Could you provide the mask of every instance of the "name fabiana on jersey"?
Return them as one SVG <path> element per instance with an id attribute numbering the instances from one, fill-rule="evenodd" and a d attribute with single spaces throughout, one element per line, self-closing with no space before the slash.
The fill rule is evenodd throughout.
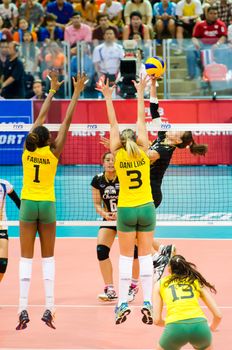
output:
<path id="1" fill-rule="evenodd" d="M 121 169 L 122 168 L 136 168 L 141 166 L 145 164 L 145 161 L 143 157 L 141 160 L 128 161 L 124 162 L 125 161 L 121 161 L 119 165 Z"/>
<path id="2" fill-rule="evenodd" d="M 33 157 L 29 155 L 27 157 L 27 161 L 39 164 L 50 164 L 50 160 L 45 158 Z"/>

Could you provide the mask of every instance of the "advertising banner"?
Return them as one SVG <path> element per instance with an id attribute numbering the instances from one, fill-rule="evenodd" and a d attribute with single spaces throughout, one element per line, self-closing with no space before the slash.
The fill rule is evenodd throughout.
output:
<path id="1" fill-rule="evenodd" d="M 108 123 L 105 101 L 101 100 L 83 100 L 79 101 L 73 117 L 72 123 L 77 124 L 88 124 L 88 131 L 80 131 L 70 133 L 61 160 L 62 164 L 99 164 L 101 157 L 105 150 L 103 146 L 99 144 L 100 136 L 109 137 L 108 132 L 97 132 L 97 124 L 104 124 Z M 196 100 L 188 101 L 179 100 L 177 101 L 160 101 L 160 107 L 159 111 L 163 122 L 168 124 L 179 123 L 189 124 L 196 123 L 232 123 L 232 101 L 212 101 Z M 210 126 L 208 131 L 197 131 L 193 132 L 194 138 L 197 143 L 204 143 L 208 144 L 209 151 L 205 157 L 194 156 L 190 154 L 189 150 L 176 150 L 172 159 L 173 164 L 191 164 L 195 165 L 202 164 L 232 164 L 232 158 L 230 150 L 232 146 L 231 141 L 232 137 L 229 132 L 217 131 L 210 131 Z M 135 124 L 137 112 L 137 100 L 115 100 L 114 105 L 117 116 L 118 122 L 124 124 Z M 68 101 L 55 101 L 48 119 L 52 123 L 59 123 L 65 117 L 65 113 L 68 105 Z M 146 123 L 151 123 L 152 120 L 150 116 L 149 101 L 146 101 L 145 106 Z M 157 136 L 157 131 L 149 132 L 149 137 L 152 142 Z"/>
<path id="2" fill-rule="evenodd" d="M 32 101 L 1 100 L 0 103 L 0 165 L 16 165 L 21 164 L 21 157 L 24 143 L 27 132 L 19 132 L 21 124 L 30 124 L 33 122 L 32 107 Z M 13 125 L 15 131 L 9 132 L 3 131 L 1 133 L 1 125 L 5 124 Z"/>

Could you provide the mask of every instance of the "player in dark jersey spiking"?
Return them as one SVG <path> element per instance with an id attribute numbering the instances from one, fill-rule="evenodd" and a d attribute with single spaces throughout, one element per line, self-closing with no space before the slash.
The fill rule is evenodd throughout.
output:
<path id="1" fill-rule="evenodd" d="M 165 132 L 159 131 L 157 139 L 153 141 L 150 147 L 151 151 L 156 151 L 157 155 L 157 158 L 152 160 L 150 170 L 150 175 L 153 198 L 156 208 L 159 206 L 162 200 L 162 195 L 161 188 L 163 177 L 168 167 L 175 149 L 178 148 L 182 149 L 189 148 L 190 152 L 195 155 L 205 155 L 208 149 L 208 146 L 204 144 L 198 144 L 194 141 L 193 136 L 191 131 L 169 131 Z M 156 92 L 156 80 L 153 76 L 151 80 L 150 99 L 150 110 L 154 125 L 158 127 L 161 125 L 161 120 L 159 112 L 159 105 Z"/>
<path id="2" fill-rule="evenodd" d="M 191 131 L 169 131 L 165 132 L 159 131 L 157 139 L 152 142 L 150 149 L 153 154 L 153 160 L 151 161 L 150 172 L 150 180 L 154 204 L 157 209 L 162 202 L 162 192 L 161 188 L 163 177 L 170 163 L 173 154 L 176 148 L 183 149 L 188 148 L 193 155 L 205 155 L 208 149 L 208 146 L 204 144 L 198 144 L 194 141 L 193 136 Z M 154 254 L 153 263 L 157 278 L 160 279 L 167 264 L 175 249 L 174 245 L 163 246 L 159 247 L 159 241 L 153 240 L 153 248 L 161 253 L 160 255 Z M 159 112 L 159 106 L 156 91 L 156 78 L 151 76 L 150 101 L 150 110 L 154 125 L 159 128 L 161 125 L 161 120 Z M 154 158 L 154 150 L 157 156 Z"/>

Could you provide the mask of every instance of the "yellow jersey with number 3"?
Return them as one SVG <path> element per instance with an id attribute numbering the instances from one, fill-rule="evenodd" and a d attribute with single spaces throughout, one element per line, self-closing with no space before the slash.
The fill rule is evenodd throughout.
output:
<path id="1" fill-rule="evenodd" d="M 115 158 L 115 167 L 117 175 L 119 180 L 120 186 L 118 201 L 118 207 L 133 207 L 145 204 L 153 201 L 150 183 L 150 161 L 148 157 L 142 149 L 140 158 L 130 158 L 124 148 L 119 149 L 117 152 Z"/>
<path id="2" fill-rule="evenodd" d="M 49 146 L 44 146 L 46 147 L 37 148 L 33 153 L 25 149 L 22 156 L 23 172 L 23 186 L 21 194 L 21 199 L 33 200 L 38 201 L 55 201 L 55 193 L 54 184 L 55 176 L 57 168 L 58 160 L 51 151 Z"/>
<path id="3" fill-rule="evenodd" d="M 206 318 L 199 304 L 200 292 L 201 288 L 198 280 L 196 279 L 192 285 L 186 280 L 180 282 L 174 281 L 167 285 L 166 283 L 171 276 L 166 276 L 160 280 L 160 294 L 167 308 L 167 313 L 165 321 L 166 324 L 184 320 L 188 320 L 194 318 Z"/>

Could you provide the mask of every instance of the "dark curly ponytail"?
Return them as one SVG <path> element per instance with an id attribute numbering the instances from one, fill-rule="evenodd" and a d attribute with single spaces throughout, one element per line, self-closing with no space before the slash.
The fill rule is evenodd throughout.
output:
<path id="1" fill-rule="evenodd" d="M 34 152 L 36 149 L 39 141 L 39 137 L 36 133 L 32 132 L 28 134 L 26 138 L 26 144 L 25 142 L 26 148 L 27 150 L 31 152 Z"/>
<path id="2" fill-rule="evenodd" d="M 208 282 L 206 280 L 196 269 L 196 265 L 190 262 L 186 261 L 184 257 L 180 255 L 176 255 L 171 258 L 169 262 L 172 274 L 171 275 L 168 279 L 166 283 L 168 285 L 173 282 L 179 282 L 184 280 L 191 284 L 193 284 L 196 279 L 197 279 L 199 283 L 203 288 L 205 286 L 209 288 L 212 292 L 216 293 L 216 291 L 215 287 Z"/>
<path id="3" fill-rule="evenodd" d="M 176 145 L 177 148 L 185 148 L 189 146 L 190 152 L 195 155 L 204 155 L 207 153 L 208 149 L 208 145 L 206 144 L 196 144 L 193 138 L 192 133 L 191 131 L 186 131 L 181 138 L 182 142 L 182 143 Z"/>
<path id="4" fill-rule="evenodd" d="M 27 150 L 33 152 L 35 151 L 37 147 L 43 147 L 47 145 L 50 137 L 50 135 L 49 131 L 46 127 L 42 126 L 38 126 L 31 132 L 27 135 L 26 139 L 25 144 Z"/>

